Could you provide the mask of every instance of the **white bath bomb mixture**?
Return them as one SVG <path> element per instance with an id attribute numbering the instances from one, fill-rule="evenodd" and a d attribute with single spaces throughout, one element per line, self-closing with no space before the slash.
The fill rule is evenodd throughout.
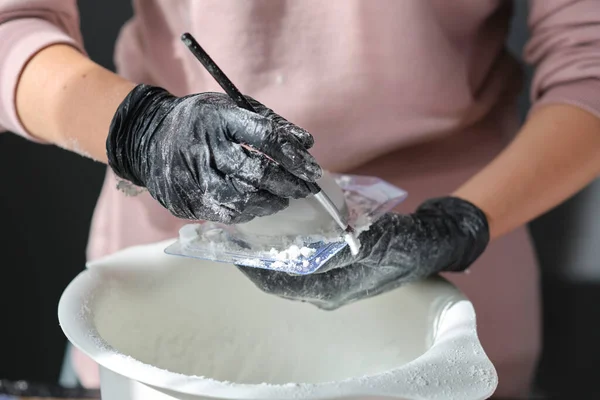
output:
<path id="1" fill-rule="evenodd" d="M 431 302 L 422 300 L 425 292 L 408 287 L 350 305 L 336 311 L 322 311 L 311 305 L 282 299 L 261 292 L 233 266 L 196 260 L 178 260 L 181 264 L 159 276 L 145 275 L 143 279 L 134 276 L 115 279 L 111 286 L 95 296 L 94 319 L 99 335 L 110 345 L 125 355 L 133 357 L 147 364 L 174 372 L 232 382 L 257 384 L 314 383 L 340 380 L 383 372 L 415 359 L 425 351 L 431 338 Z"/>
<path id="2" fill-rule="evenodd" d="M 312 195 L 304 199 L 291 199 L 289 207 L 273 215 L 257 218 L 247 223 L 236 225 L 239 231 L 249 235 L 274 236 L 288 236 L 320 234 L 335 229 L 336 225 L 332 218 L 318 201 Z M 322 178 L 318 182 L 323 192 L 327 194 L 343 215 L 347 216 L 348 210 L 346 205 L 344 193 L 331 174 L 324 170 Z"/>

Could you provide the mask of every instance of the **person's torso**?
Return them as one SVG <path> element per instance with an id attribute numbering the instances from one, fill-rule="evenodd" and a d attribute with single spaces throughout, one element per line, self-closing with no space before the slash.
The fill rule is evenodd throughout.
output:
<path id="1" fill-rule="evenodd" d="M 135 17 L 124 27 L 117 46 L 115 59 L 119 72 L 131 80 L 159 85 L 179 95 L 203 91 L 222 91 L 180 40 L 181 33 L 191 32 L 242 91 L 258 99 L 293 122 L 308 129 L 315 137 L 315 147 L 310 151 L 326 170 L 378 176 L 408 191 L 410 196 L 401 209 L 408 212 L 426 198 L 450 193 L 486 164 L 505 146 L 507 137 L 517 131 L 518 123 L 514 105 L 520 82 L 520 69 L 503 47 L 512 9 L 508 0 L 454 0 L 451 7 L 445 0 L 251 0 L 135 0 Z M 130 198 L 116 191 L 116 177 L 109 171 L 92 226 L 91 257 L 131 245 L 176 236 L 178 228 L 186 222 L 173 217 L 147 194 Z"/>
<path id="2" fill-rule="evenodd" d="M 178 95 L 207 91 L 223 91 L 180 41 L 181 33 L 191 32 L 241 91 L 254 97 L 293 122 L 307 129 L 315 136 L 316 144 L 312 152 L 324 167 L 331 170 L 349 170 L 406 146 L 464 130 L 487 115 L 499 98 L 506 94 L 515 95 L 518 91 L 520 74 L 515 62 L 504 49 L 511 13 L 511 2 L 506 0 L 462 0 L 449 2 L 444 0 L 258 0 L 248 1 L 226 0 L 134 0 L 135 16 L 123 31 L 117 48 L 116 63 L 120 73 L 133 80 L 159 85 Z"/>

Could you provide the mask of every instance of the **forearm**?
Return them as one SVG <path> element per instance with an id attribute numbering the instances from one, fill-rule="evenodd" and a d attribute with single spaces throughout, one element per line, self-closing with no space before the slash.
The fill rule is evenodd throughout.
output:
<path id="1" fill-rule="evenodd" d="M 474 203 L 485 212 L 489 220 L 492 240 L 526 223 L 564 201 L 595 179 L 600 173 L 600 119 L 578 108 L 565 105 L 550 105 L 541 108 L 534 113 L 508 148 L 479 173 L 457 190 L 454 195 Z"/>
<path id="2" fill-rule="evenodd" d="M 54 45 L 42 50 L 29 61 L 22 74 L 17 87 L 16 100 L 17 111 L 23 125 L 33 136 L 106 163 L 106 155 L 105 144 L 111 120 L 118 106 L 132 88 L 134 84 L 94 63 L 75 49 L 67 45 Z"/>

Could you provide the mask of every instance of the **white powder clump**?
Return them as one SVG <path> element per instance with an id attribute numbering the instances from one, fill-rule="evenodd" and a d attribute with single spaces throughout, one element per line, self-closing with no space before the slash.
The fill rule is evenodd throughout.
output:
<path id="1" fill-rule="evenodd" d="M 312 249 L 305 246 L 304 247 L 300 247 L 296 245 L 292 245 L 288 248 L 281 251 L 279 251 L 273 247 L 269 253 L 272 257 L 279 261 L 298 260 L 301 256 L 307 258 L 313 255 L 317 251 L 314 249 Z"/>
<path id="2" fill-rule="evenodd" d="M 287 265 L 281 261 L 280 262 L 279 260 L 274 262 L 270 265 L 270 269 L 276 270 L 280 270 L 285 268 Z"/>
<path id="3" fill-rule="evenodd" d="M 244 259 L 239 261 L 239 264 L 244 266 L 253 267 L 261 267 L 263 266 L 263 262 L 259 258 L 256 258 L 252 259 Z"/>

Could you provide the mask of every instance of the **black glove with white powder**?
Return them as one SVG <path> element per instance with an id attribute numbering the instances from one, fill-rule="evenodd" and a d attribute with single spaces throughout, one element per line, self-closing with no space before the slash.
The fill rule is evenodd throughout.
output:
<path id="1" fill-rule="evenodd" d="M 445 271 L 459 272 L 469 267 L 484 251 L 489 241 L 489 231 L 487 219 L 483 212 L 473 204 L 455 197 L 444 197 L 426 201 L 411 215 L 387 213 L 359 236 L 361 243 L 360 253 L 354 257 L 347 248 L 336 255 L 314 274 L 302 276 L 296 276 L 281 272 L 248 267 L 237 266 L 261 290 L 287 299 L 308 302 L 326 310 L 332 310 L 361 299 L 381 294 L 405 284 Z"/>
<path id="2" fill-rule="evenodd" d="M 162 88 L 139 84 L 128 94 L 115 113 L 106 143 L 109 165 L 117 176 L 138 186 L 147 188 L 150 194 L 176 217 L 192 220 L 207 220 L 229 224 L 247 222 L 256 217 L 270 215 L 287 207 L 290 198 L 303 198 L 310 194 L 306 181 L 315 182 L 321 175 L 321 169 L 307 150 L 313 145 L 313 138 L 309 133 L 287 121 L 255 100 L 248 98 L 258 113 L 239 108 L 227 95 L 219 93 L 202 93 L 181 97 L 174 96 Z"/>

